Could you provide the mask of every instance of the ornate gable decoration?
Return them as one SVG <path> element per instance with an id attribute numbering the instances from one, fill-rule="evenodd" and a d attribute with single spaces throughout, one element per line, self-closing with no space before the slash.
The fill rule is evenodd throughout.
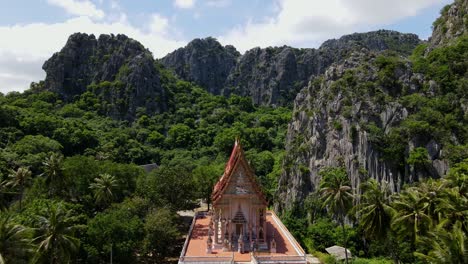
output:
<path id="1" fill-rule="evenodd" d="M 216 204 L 222 196 L 226 193 L 228 189 L 235 189 L 234 193 L 240 195 L 250 193 L 251 190 L 257 194 L 259 200 L 266 206 L 267 204 L 266 198 L 259 185 L 252 169 L 246 160 L 240 143 L 238 139 L 236 139 L 233 149 L 222 176 L 219 181 L 215 185 L 212 194 L 212 200 L 213 204 Z M 233 178 L 233 174 L 238 174 Z M 233 184 L 236 186 L 228 186 Z"/>

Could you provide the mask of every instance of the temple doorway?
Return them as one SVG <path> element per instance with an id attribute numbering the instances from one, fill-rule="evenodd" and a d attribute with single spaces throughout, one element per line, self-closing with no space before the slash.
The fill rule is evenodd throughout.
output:
<path id="1" fill-rule="evenodd" d="M 236 224 L 236 236 L 239 237 L 241 233 L 243 228 L 243 224 Z"/>

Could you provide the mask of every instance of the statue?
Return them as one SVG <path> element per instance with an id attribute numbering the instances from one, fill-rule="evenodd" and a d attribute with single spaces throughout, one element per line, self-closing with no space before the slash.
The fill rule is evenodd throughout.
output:
<path id="1" fill-rule="evenodd" d="M 243 252 L 244 254 L 244 244 L 242 230 L 238 240 L 238 252 L 242 254 Z"/>
<path id="2" fill-rule="evenodd" d="M 222 251 L 223 249 L 223 252 L 225 252 L 229 251 L 230 247 L 229 248 L 229 243 L 228 239 L 224 239 L 223 247 Z"/>
<path id="3" fill-rule="evenodd" d="M 209 235 L 207 240 L 207 244 L 206 253 L 208 254 L 212 254 L 212 248 L 213 242 L 211 236 L 212 235 Z"/>
<path id="4" fill-rule="evenodd" d="M 275 253 L 277 252 L 276 249 L 276 242 L 273 236 L 270 246 L 270 251 L 271 253 Z"/>

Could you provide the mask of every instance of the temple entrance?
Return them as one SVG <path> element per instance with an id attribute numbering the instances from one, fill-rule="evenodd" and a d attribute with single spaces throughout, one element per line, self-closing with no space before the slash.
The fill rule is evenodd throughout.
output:
<path id="1" fill-rule="evenodd" d="M 239 237 L 241 233 L 243 228 L 243 224 L 236 224 L 236 236 Z"/>

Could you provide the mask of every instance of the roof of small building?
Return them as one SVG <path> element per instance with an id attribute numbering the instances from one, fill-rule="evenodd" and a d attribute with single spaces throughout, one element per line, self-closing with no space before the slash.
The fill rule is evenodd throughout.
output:
<path id="1" fill-rule="evenodd" d="M 334 246 L 326 248 L 325 250 L 331 255 L 333 255 L 336 259 L 341 260 L 346 258 L 345 248 L 340 246 L 334 245 Z M 348 249 L 346 249 L 346 250 L 348 254 L 348 258 L 351 258 L 351 251 Z"/>

